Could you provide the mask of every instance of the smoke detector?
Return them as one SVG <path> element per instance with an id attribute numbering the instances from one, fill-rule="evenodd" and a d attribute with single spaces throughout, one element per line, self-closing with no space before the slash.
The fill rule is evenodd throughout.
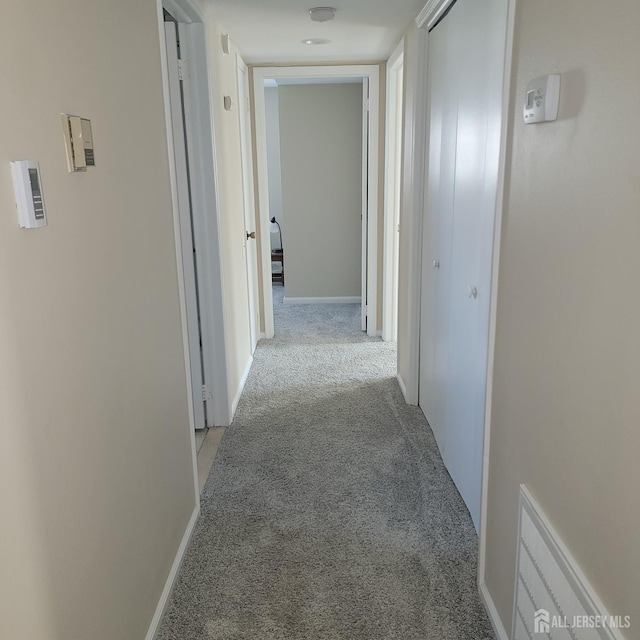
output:
<path id="1" fill-rule="evenodd" d="M 335 18 L 336 8 L 330 7 L 316 7 L 309 10 L 310 19 L 315 22 L 324 22 L 332 20 Z"/>

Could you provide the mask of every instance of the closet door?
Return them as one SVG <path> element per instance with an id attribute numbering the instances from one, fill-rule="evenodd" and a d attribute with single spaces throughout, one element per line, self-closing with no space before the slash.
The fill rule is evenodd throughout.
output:
<path id="1" fill-rule="evenodd" d="M 443 22 L 430 36 L 429 49 L 428 85 L 430 122 L 428 161 L 428 188 L 426 196 L 423 236 L 419 403 L 437 439 L 443 459 L 446 455 L 443 444 L 446 433 L 446 414 L 447 406 L 445 395 L 448 365 L 448 349 L 449 301 L 451 270 L 451 241 L 453 217 L 456 138 L 456 121 L 455 106 L 457 90 L 451 81 L 453 57 L 447 51 L 454 46 L 448 22 Z"/>
<path id="2" fill-rule="evenodd" d="M 480 511 L 491 270 L 501 124 L 502 88 L 506 32 L 507 0 L 458 0 L 444 19 L 429 35 L 429 56 L 431 108 L 429 171 L 424 229 L 422 310 L 420 404 L 433 429 L 444 461 L 478 528 Z M 439 260 L 441 268 L 433 270 L 433 260 Z"/>

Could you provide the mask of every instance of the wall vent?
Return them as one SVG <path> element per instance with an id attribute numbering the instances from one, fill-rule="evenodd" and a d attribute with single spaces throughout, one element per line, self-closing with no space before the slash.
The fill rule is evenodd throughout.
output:
<path id="1" fill-rule="evenodd" d="M 610 616 L 572 556 L 549 522 L 526 487 L 521 484 L 519 520 L 519 539 L 517 555 L 516 583 L 512 636 L 513 640 L 624 640 L 623 629 L 629 627 L 631 621 L 625 616 Z"/>

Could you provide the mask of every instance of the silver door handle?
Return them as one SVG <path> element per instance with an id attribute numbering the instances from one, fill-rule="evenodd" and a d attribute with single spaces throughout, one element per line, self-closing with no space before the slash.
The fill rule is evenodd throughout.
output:
<path id="1" fill-rule="evenodd" d="M 439 260 L 434 260 L 432 264 L 432 268 L 435 270 L 437 270 L 440 268 L 440 264 Z"/>
<path id="2" fill-rule="evenodd" d="M 477 299 L 478 293 L 478 289 L 474 286 L 473 288 L 470 284 L 468 287 L 468 297 L 470 298 Z"/>

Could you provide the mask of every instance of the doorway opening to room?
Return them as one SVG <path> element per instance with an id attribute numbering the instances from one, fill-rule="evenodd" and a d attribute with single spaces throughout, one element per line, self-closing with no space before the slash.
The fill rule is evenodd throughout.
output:
<path id="1" fill-rule="evenodd" d="M 351 66 L 254 68 L 254 81 L 260 248 L 260 286 L 262 294 L 265 336 L 271 339 L 277 329 L 274 320 L 274 304 L 292 305 L 298 304 L 360 303 L 361 329 L 372 336 L 379 335 L 378 304 L 378 259 L 379 67 L 375 65 Z"/>
<path id="2" fill-rule="evenodd" d="M 222 306 L 222 288 L 218 230 L 216 222 L 217 201 L 210 107 L 205 25 L 198 13 L 184 3 L 164 0 L 164 23 L 161 29 L 161 37 L 164 44 L 163 59 L 171 190 L 173 199 L 177 257 L 190 396 L 189 411 L 192 425 L 196 432 L 195 445 L 199 444 L 209 427 L 228 423 L 226 364 L 223 319 L 219 311 Z"/>

